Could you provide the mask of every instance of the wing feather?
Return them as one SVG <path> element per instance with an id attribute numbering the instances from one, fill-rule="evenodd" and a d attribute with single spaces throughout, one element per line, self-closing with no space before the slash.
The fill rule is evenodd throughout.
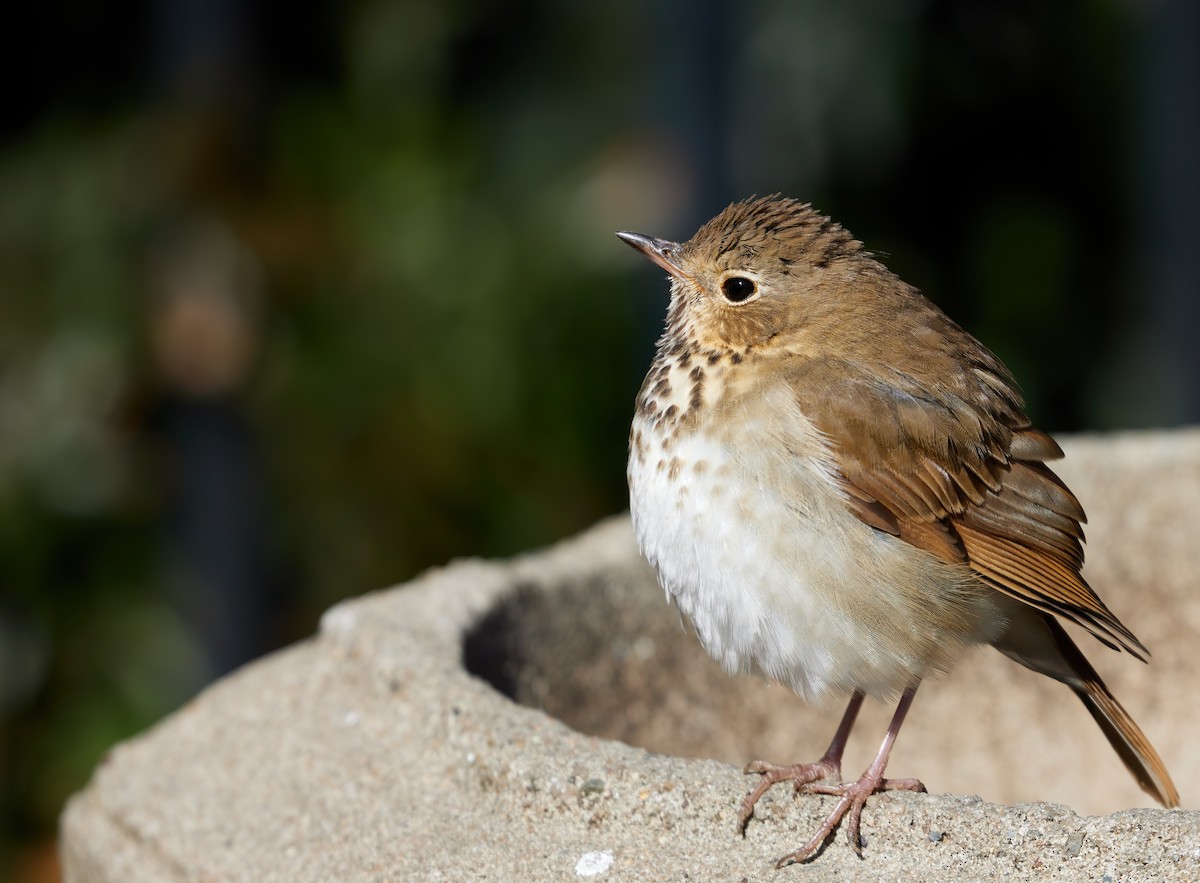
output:
<path id="1" fill-rule="evenodd" d="M 999 591 L 1036 608 L 1080 624 L 1102 642 L 1145 659 L 1146 648 L 1107 607 L 1082 576 L 1085 513 L 1076 498 L 1044 461 L 1062 458 L 1062 451 L 1050 436 L 1030 425 L 1014 381 L 997 358 L 933 308 L 917 318 L 925 324 L 923 340 L 940 339 L 942 346 L 921 350 L 922 371 L 903 364 L 876 364 L 870 372 L 846 361 L 817 356 L 801 361 L 790 381 L 800 407 L 831 441 L 850 510 L 864 522 L 949 561 L 963 561 Z M 916 378 L 937 377 L 936 385 Z"/>

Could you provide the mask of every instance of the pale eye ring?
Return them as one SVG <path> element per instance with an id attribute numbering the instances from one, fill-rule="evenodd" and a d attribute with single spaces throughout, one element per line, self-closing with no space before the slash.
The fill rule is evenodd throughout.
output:
<path id="1" fill-rule="evenodd" d="M 744 276 L 729 276 L 722 282 L 721 289 L 725 298 L 732 303 L 741 303 L 753 296 L 757 291 L 757 285 L 754 280 Z"/>

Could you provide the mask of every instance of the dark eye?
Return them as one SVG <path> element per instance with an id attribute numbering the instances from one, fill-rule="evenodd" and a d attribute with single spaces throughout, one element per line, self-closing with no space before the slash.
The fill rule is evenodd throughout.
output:
<path id="1" fill-rule="evenodd" d="M 733 276 L 724 280 L 721 287 L 725 296 L 729 301 L 737 303 L 744 301 L 753 295 L 757 289 L 756 283 L 749 278 L 738 276 Z"/>

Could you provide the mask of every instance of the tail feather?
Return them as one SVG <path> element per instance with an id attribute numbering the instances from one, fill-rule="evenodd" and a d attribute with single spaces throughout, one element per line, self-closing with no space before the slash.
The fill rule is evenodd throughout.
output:
<path id="1" fill-rule="evenodd" d="M 1069 684 L 1091 714 L 1117 754 L 1143 790 L 1166 807 L 1177 807 L 1180 801 L 1178 792 L 1162 760 L 1144 733 L 1108 688 L 1068 635 L 1056 621 L 1050 620 L 1051 630 L 1063 656 L 1079 679 L 1079 684 Z"/>
<path id="2" fill-rule="evenodd" d="M 1162 760 L 1141 729 L 1115 697 L 1063 628 L 1051 615 L 1026 607 L 1014 610 L 1009 631 L 994 644 L 999 650 L 1026 667 L 1060 681 L 1072 689 L 1095 720 L 1117 754 L 1143 790 L 1166 807 L 1179 806 L 1179 794 Z"/>

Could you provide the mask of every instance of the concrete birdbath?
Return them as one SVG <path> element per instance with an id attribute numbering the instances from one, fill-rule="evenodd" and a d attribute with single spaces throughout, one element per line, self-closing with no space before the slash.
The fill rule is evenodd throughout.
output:
<path id="1" fill-rule="evenodd" d="M 889 772 L 922 778 L 932 794 L 892 793 L 874 798 L 863 814 L 864 855 L 857 858 L 839 834 L 811 864 L 775 871 L 773 861 L 808 838 L 833 799 L 793 795 L 782 785 L 763 798 L 744 838 L 734 832 L 738 805 L 751 784 L 739 771 L 747 760 L 811 761 L 823 750 L 841 710 L 805 707 L 784 688 L 723 674 L 698 648 L 636 552 L 626 517 L 617 517 L 550 549 L 503 562 L 459 561 L 399 587 L 345 602 L 326 613 L 318 635 L 235 672 L 148 732 L 115 748 L 63 814 L 61 847 L 67 883 L 163 881 L 642 880 L 1196 880 L 1200 874 L 1200 776 L 1197 636 L 1200 629 L 1200 430 L 1067 438 L 1061 471 L 1090 516 L 1087 576 L 1110 606 L 1155 653 L 1149 667 L 1080 636 L 1080 644 L 1159 749 L 1189 809 L 1170 812 L 1150 807 L 1085 711 L 1066 689 L 1020 668 L 987 648 L 971 652 L 956 672 L 923 688 L 897 745 Z M 855 776 L 877 747 L 891 709 L 868 703 L 846 755 L 846 773 Z"/>

